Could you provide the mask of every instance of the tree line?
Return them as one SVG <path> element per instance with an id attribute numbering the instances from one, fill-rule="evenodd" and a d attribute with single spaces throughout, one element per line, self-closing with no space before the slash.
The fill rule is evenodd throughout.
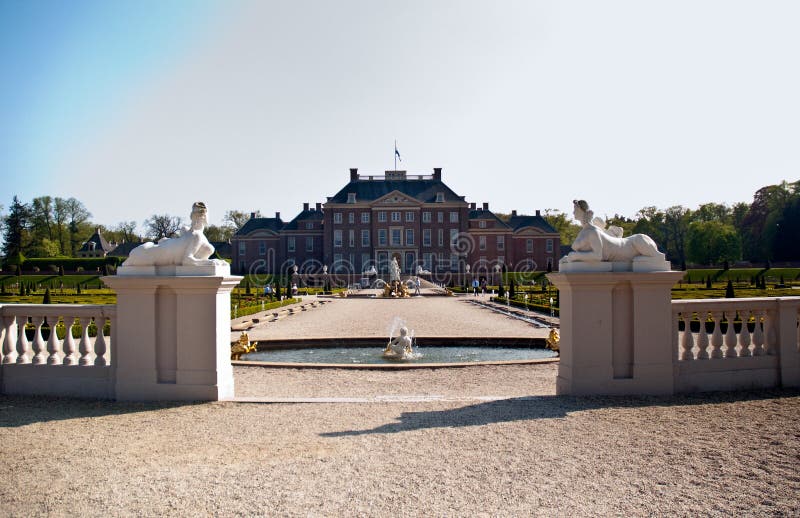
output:
<path id="1" fill-rule="evenodd" d="M 91 213 L 81 201 L 73 197 L 69 198 L 42 196 L 35 198 L 26 204 L 14 196 L 7 215 L 0 216 L 0 228 L 3 238 L 2 253 L 6 258 L 16 257 L 20 254 L 26 257 L 73 257 L 98 228 L 106 240 L 114 243 L 140 242 L 146 239 L 158 240 L 165 237 L 174 237 L 185 224 L 182 218 L 165 214 L 155 214 L 143 221 L 144 235 L 138 233 L 136 221 L 122 221 L 114 225 L 108 226 L 91 222 Z M 237 210 L 227 211 L 222 225 L 210 225 L 205 232 L 210 241 L 227 241 L 249 218 L 249 213 Z M 4 210 L 0 204 L 0 213 Z"/>
<path id="2" fill-rule="evenodd" d="M 654 206 L 643 207 L 632 219 L 616 214 L 607 220 L 607 224 L 622 227 L 626 236 L 640 232 L 651 236 L 670 261 L 685 268 L 688 263 L 700 265 L 717 265 L 742 261 L 761 263 L 772 261 L 800 261 L 800 180 L 790 183 L 785 181 L 779 184 L 762 187 L 755 192 L 752 203 L 740 202 L 730 206 L 723 203 L 706 203 L 693 210 L 680 205 L 660 209 Z M 572 216 L 556 210 L 546 210 L 544 218 L 561 234 L 562 245 L 572 243 L 581 227 L 572 220 Z"/>

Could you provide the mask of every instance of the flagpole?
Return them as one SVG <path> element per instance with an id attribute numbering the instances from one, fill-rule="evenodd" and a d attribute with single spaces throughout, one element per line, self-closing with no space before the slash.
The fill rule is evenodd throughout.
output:
<path id="1" fill-rule="evenodd" d="M 394 169 L 396 172 L 397 152 L 396 144 L 396 140 L 395 138 L 394 145 L 394 154 L 393 152 L 394 160 Z"/>

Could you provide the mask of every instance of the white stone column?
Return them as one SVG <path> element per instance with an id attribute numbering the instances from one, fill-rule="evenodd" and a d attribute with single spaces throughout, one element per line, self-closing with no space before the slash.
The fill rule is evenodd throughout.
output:
<path id="1" fill-rule="evenodd" d="M 129 268 L 121 275 L 104 277 L 103 281 L 117 292 L 117 307 L 116 330 L 112 344 L 112 365 L 115 370 L 115 395 L 117 400 L 219 400 L 234 397 L 234 384 L 230 356 L 230 292 L 243 278 L 229 275 L 223 268 L 219 274 L 202 275 L 203 271 L 187 267 L 151 268 Z"/>
<path id="2" fill-rule="evenodd" d="M 673 350 L 673 330 L 670 288 L 683 276 L 683 272 L 602 272 L 551 273 L 546 276 L 559 290 L 561 331 L 560 336 L 560 360 L 557 387 L 557 394 L 586 395 L 670 394 L 674 392 L 673 362 L 677 361 L 677 351 Z"/>

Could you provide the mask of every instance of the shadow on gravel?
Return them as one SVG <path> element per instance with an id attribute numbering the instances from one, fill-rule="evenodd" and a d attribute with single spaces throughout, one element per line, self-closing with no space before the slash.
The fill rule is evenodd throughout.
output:
<path id="1" fill-rule="evenodd" d="M 7 428 L 18 427 L 36 423 L 83 418 L 89 418 L 155 411 L 165 409 L 191 406 L 208 403 L 200 402 L 121 402 L 98 400 L 90 400 L 37 396 L 5 396 L 0 396 L 0 428 Z"/>
<path id="2" fill-rule="evenodd" d="M 590 397 L 544 396 L 514 398 L 494 401 L 445 410 L 410 412 L 405 412 L 400 415 L 399 422 L 386 424 L 373 429 L 340 431 L 319 434 L 323 437 L 337 437 L 373 434 L 387 434 L 424 429 L 487 425 L 488 424 L 523 420 L 565 418 L 569 413 L 606 408 L 634 408 L 658 406 L 669 407 L 727 403 L 796 397 L 800 396 L 800 390 L 767 390 L 756 391 L 721 393 L 709 393 L 664 397 L 651 396 L 635 397 Z"/>

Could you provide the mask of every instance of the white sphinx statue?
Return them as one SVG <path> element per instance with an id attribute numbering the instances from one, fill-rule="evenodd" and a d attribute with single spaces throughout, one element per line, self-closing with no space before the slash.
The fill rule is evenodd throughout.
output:
<path id="1" fill-rule="evenodd" d="M 670 270 L 670 266 L 663 253 L 659 252 L 655 243 L 650 237 L 644 234 L 636 234 L 624 238 L 622 228 L 613 226 L 606 228 L 605 222 L 600 218 L 593 218 L 593 213 L 585 200 L 574 200 L 574 216 L 583 227 L 572 244 L 573 251 L 559 260 L 559 270 L 565 272 L 636 271 L 637 272 L 664 271 Z"/>
<path id="2" fill-rule="evenodd" d="M 214 252 L 214 248 L 209 242 L 203 232 L 207 224 L 207 210 L 204 202 L 195 202 L 190 216 L 191 225 L 182 229 L 177 237 L 171 238 L 162 238 L 158 243 L 148 242 L 141 245 L 132 250 L 128 258 L 120 267 L 118 274 L 123 275 L 146 273 L 156 273 L 156 267 L 189 267 L 182 270 L 188 274 L 229 273 L 229 266 L 225 261 L 209 258 Z"/>

